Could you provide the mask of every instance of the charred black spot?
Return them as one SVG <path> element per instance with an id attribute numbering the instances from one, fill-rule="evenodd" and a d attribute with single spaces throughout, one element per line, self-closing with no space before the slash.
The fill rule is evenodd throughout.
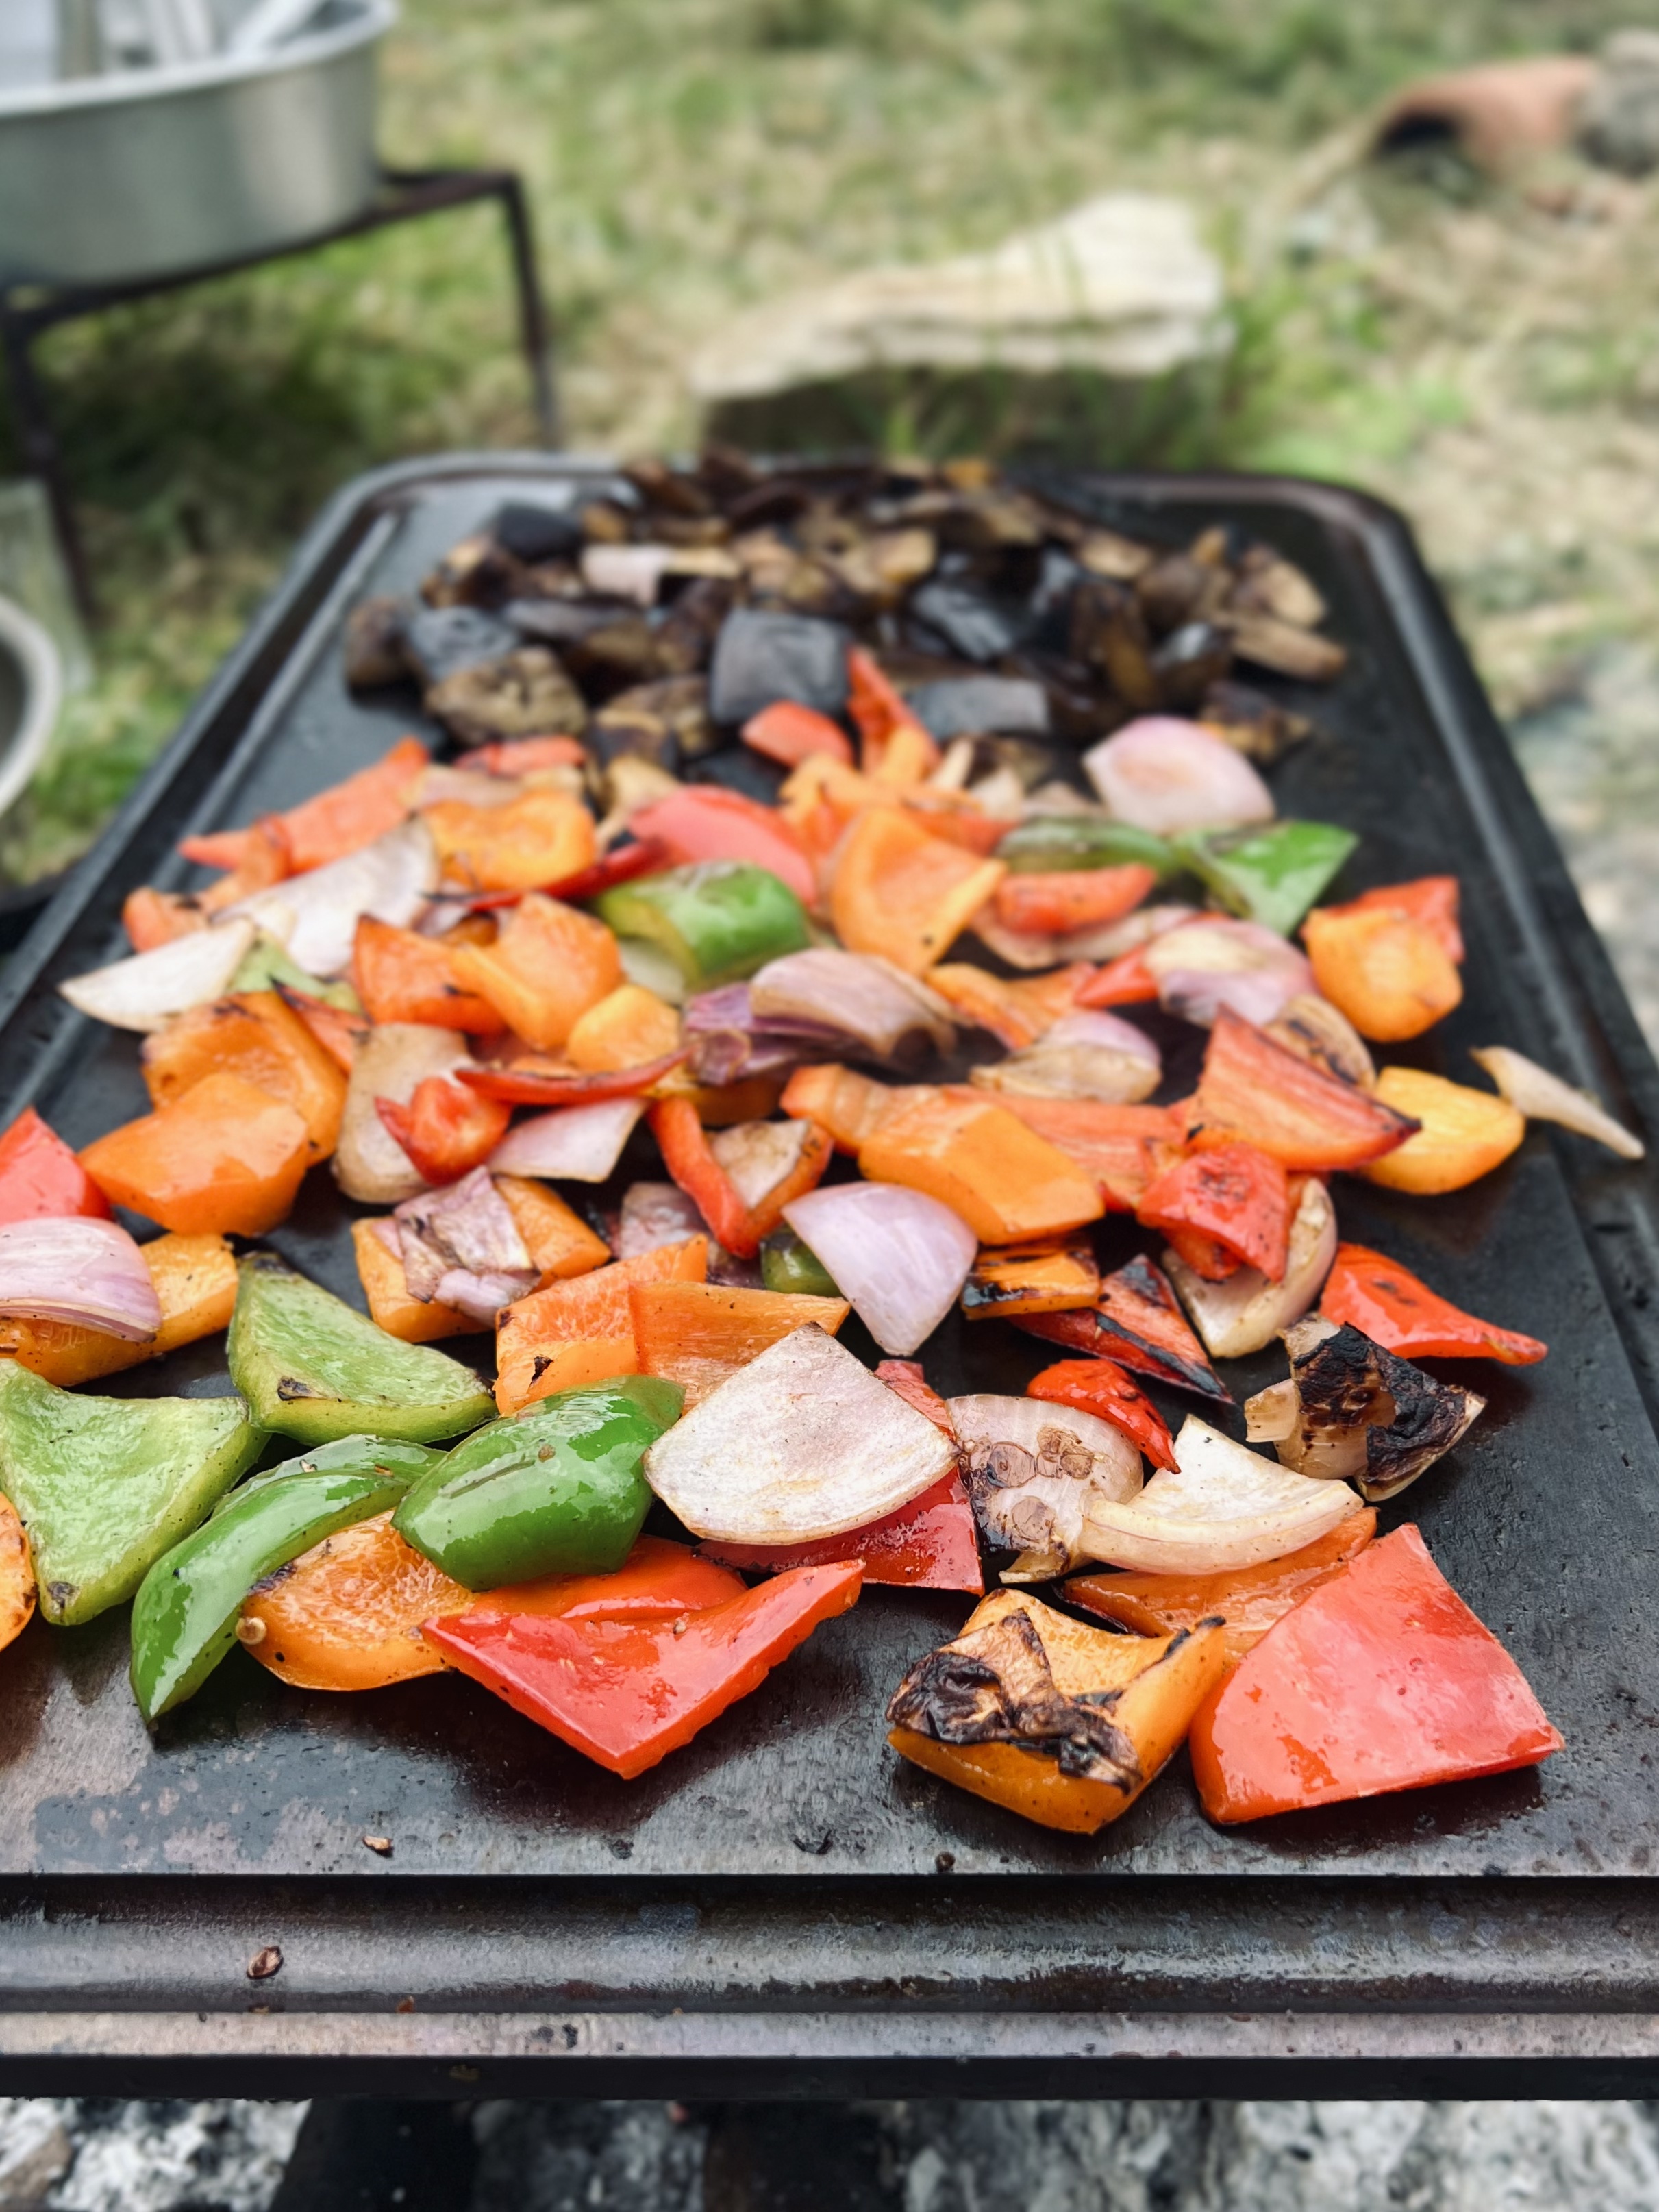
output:
<path id="1" fill-rule="evenodd" d="M 284 1376 L 279 1379 L 276 1386 L 276 1394 L 279 1401 L 286 1402 L 299 1400 L 322 1398 L 328 1395 L 301 1378 Z"/>

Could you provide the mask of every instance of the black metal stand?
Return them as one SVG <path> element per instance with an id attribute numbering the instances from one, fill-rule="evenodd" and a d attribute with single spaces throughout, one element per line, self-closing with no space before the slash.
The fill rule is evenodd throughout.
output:
<path id="1" fill-rule="evenodd" d="M 550 367 L 551 325 L 538 277 L 529 210 L 519 175 L 506 169 L 384 170 L 380 191 L 368 207 L 344 224 L 280 247 L 137 281 L 87 286 L 0 285 L 0 341 L 25 470 L 44 483 L 78 605 L 89 618 L 96 611 L 90 576 L 72 505 L 64 457 L 35 367 L 32 349 L 40 335 L 58 325 L 410 221 L 487 200 L 499 200 L 503 212 L 518 300 L 520 341 L 531 376 L 534 404 L 543 440 L 550 447 L 556 442 L 556 407 Z"/>

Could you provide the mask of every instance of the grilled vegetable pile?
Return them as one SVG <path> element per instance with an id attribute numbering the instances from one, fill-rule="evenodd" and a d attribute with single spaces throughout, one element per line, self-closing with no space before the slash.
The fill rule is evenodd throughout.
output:
<path id="1" fill-rule="evenodd" d="M 893 1687 L 890 1743 L 915 1765 L 1047 1826 L 1091 1832 L 1124 1812 L 1188 1738 L 1204 1808 L 1220 1823 L 1536 1763 L 1561 1742 L 1505 1652 L 1448 1586 L 1408 1522 L 1377 1538 L 1377 1508 L 1426 1475 L 1482 1416 L 1480 1391 L 1416 1361 L 1537 1362 L 1543 1343 L 1451 1304 L 1392 1257 L 1342 1238 L 1343 1176 L 1435 1200 L 1492 1172 L 1540 1117 L 1636 1158 L 1642 1146 L 1597 1103 L 1503 1044 L 1474 1055 L 1496 1089 L 1384 1061 L 1462 1000 L 1457 881 L 1372 884 L 1348 829 L 1279 817 L 1271 771 L 1310 726 L 1238 673 L 1327 682 L 1344 664 L 1310 582 L 1274 551 L 1214 529 L 1185 549 L 1139 544 L 977 467 L 768 473 L 717 453 L 687 471 L 641 465 L 579 506 L 510 502 L 404 602 L 370 600 L 350 620 L 349 680 L 418 695 L 459 750 L 442 763 L 417 738 L 285 814 L 185 842 L 201 889 L 134 890 L 124 912 L 132 953 L 63 987 L 82 1014 L 133 1032 L 153 1109 L 73 1153 L 31 1109 L 0 1139 L 0 1642 L 131 1601 L 133 1692 L 150 1723 L 191 1698 L 235 1647 L 301 1690 L 358 1691 L 454 1669 L 625 1778 L 668 1757 L 869 1587 L 928 1587 L 974 1601 L 961 1630 Z M 260 1245 L 313 1176 L 347 1200 L 365 1316 Z M 1022 1395 L 935 1394 L 929 1345 L 954 1307 L 968 1332 L 1018 1330 L 1048 1358 Z M 224 1329 L 229 1389 L 205 1400 L 77 1395 L 77 1390 Z M 1286 1372 L 1238 1409 L 1225 1365 L 1283 1340 Z"/>

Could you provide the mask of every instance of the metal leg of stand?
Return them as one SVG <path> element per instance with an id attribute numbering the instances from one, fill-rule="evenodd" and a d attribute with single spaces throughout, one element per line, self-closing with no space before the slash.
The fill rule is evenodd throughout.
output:
<path id="1" fill-rule="evenodd" d="M 31 325 L 0 303 L 0 338 L 25 471 L 42 480 L 77 607 L 87 622 L 95 620 L 96 608 L 84 546 L 75 519 L 59 444 L 33 362 Z"/>
<path id="2" fill-rule="evenodd" d="M 544 443 L 550 448 L 557 445 L 557 406 L 550 366 L 552 334 L 537 270 L 530 212 L 520 179 L 511 174 L 504 182 L 501 197 L 519 301 L 521 342 L 530 371 L 535 407 Z"/>

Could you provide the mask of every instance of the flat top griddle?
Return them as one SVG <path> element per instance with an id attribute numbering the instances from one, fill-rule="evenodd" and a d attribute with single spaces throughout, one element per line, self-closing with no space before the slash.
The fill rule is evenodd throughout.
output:
<path id="1" fill-rule="evenodd" d="M 1465 1193 L 1425 1202 L 1338 1179 L 1341 1233 L 1395 1254 L 1455 1302 L 1547 1340 L 1551 1356 L 1534 1370 L 1480 1369 L 1490 1407 L 1470 1438 L 1381 1517 L 1416 1521 L 1448 1577 L 1516 1656 L 1568 1744 L 1540 1770 L 1217 1832 L 1200 1817 L 1183 1756 L 1125 1818 L 1093 1839 L 1051 1835 L 909 1769 L 886 1748 L 881 1708 L 906 1666 L 965 1618 L 966 1599 L 874 1589 L 688 1748 L 633 1784 L 604 1773 L 461 1678 L 436 1677 L 360 1698 L 291 1691 L 238 1653 L 149 1739 L 125 1685 L 126 1611 L 72 1632 L 33 1624 L 0 1665 L 0 1985 L 27 1987 L 39 2017 L 160 1978 L 179 2054 L 224 2051 L 184 2020 L 206 1985 L 187 1960 L 210 1926 L 255 1927 L 282 1913 L 312 1929 L 325 2010 L 389 2009 L 401 1982 L 447 1984 L 433 1932 L 445 1915 L 476 1913 L 482 1942 L 507 1884 L 556 1954 L 565 1909 L 659 1929 L 748 1900 L 750 1962 L 720 1982 L 728 1994 L 785 1984 L 779 2006 L 799 2021 L 809 1984 L 859 2002 L 830 1951 L 792 1970 L 788 1947 L 873 1910 L 925 2010 L 941 2002 L 923 1966 L 947 1868 L 956 1954 L 970 1893 L 985 1972 L 1002 1944 L 1048 1915 L 1075 1930 L 1127 1910 L 1179 1952 L 1218 1944 L 1230 1912 L 1252 1929 L 1252 1976 L 1217 1963 L 1205 2004 L 1269 1987 L 1305 2010 L 1321 1972 L 1287 1963 L 1284 1895 L 1342 1948 L 1386 1895 L 1478 1896 L 1528 1920 L 1528 1958 L 1541 1962 L 1578 1913 L 1602 1925 L 1645 1899 L 1659 1814 L 1659 1641 L 1651 1633 L 1659 1504 L 1651 1333 L 1659 1225 L 1655 1173 L 1535 1127 L 1510 1163 Z M 1442 871 L 1461 878 L 1468 951 L 1463 1007 L 1401 1058 L 1468 1080 L 1468 1046 L 1505 1042 L 1595 1089 L 1637 1127 L 1659 1129 L 1659 1076 L 1402 523 L 1359 495 L 1280 479 L 1068 476 L 1041 485 L 1121 529 L 1182 544 L 1209 520 L 1235 520 L 1301 562 L 1325 593 L 1350 665 L 1334 687 L 1290 698 L 1319 726 L 1271 775 L 1280 811 L 1341 822 L 1363 836 L 1341 890 Z M 592 483 L 604 467 L 540 457 L 459 457 L 383 471 L 343 492 L 176 740 L 9 965 L 0 997 L 0 1120 L 32 1101 L 75 1144 L 146 1108 L 133 1039 L 84 1021 L 56 996 L 56 983 L 122 951 L 118 908 L 133 884 L 185 883 L 176 839 L 286 806 L 374 759 L 419 719 L 405 699 L 353 699 L 341 676 L 343 614 L 365 592 L 405 590 L 507 495 Z M 1050 1353 L 1006 1328 L 951 1320 L 922 1354 L 940 1390 L 1018 1389 Z M 343 1202 L 321 1170 L 271 1244 L 359 1304 Z M 184 1918 L 175 1971 L 107 1976 L 120 1942 L 82 1954 L 51 1930 L 82 1909 L 150 1952 Z M 114 1393 L 224 1390 L 221 1340 L 101 1386 Z M 599 1942 L 575 1984 L 603 2008 L 625 1996 Z M 61 2056 L 163 2050 L 115 2029 Z M 1109 1267 L 1146 1241 L 1120 1216 L 1100 1239 Z M 361 1930 L 362 1973 L 325 1936 L 331 1916 Z M 1271 1352 L 1230 1370 L 1241 1396 L 1282 1368 Z M 35 2060 L 0 2026 L 0 2071 Z M 960 1958 L 940 1985 L 965 1993 L 974 1974 Z M 1618 1972 L 1645 1976 L 1648 1953 L 1634 1943 Z M 395 1839 L 390 1863 L 364 1850 L 366 1832 Z M 478 2002 L 508 2002 L 485 1974 Z"/>

